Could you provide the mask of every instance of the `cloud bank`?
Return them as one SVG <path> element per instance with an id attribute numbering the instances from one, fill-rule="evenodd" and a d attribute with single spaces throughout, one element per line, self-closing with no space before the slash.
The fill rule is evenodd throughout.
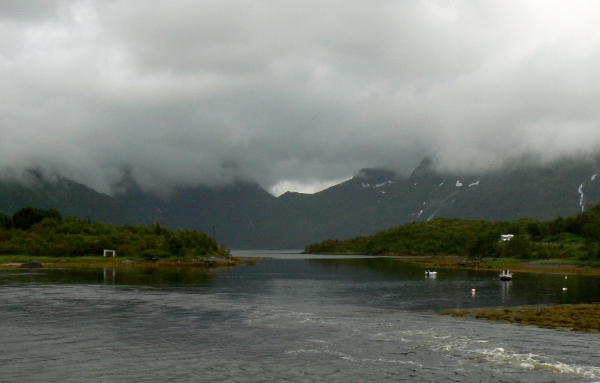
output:
<path id="1" fill-rule="evenodd" d="M 16 174 L 20 169 L 37 168 L 49 174 L 59 173 L 107 193 L 128 172 L 148 191 L 165 192 L 176 186 L 227 183 L 236 180 L 254 180 L 278 194 L 286 187 L 302 190 L 347 178 L 363 167 L 386 167 L 407 175 L 425 156 L 431 156 L 441 169 L 474 171 L 501 166 L 506 160 L 528 153 L 548 162 L 556 157 L 596 153 L 600 145 L 600 3 L 589 1 L 421 1 L 351 0 L 341 1 L 217 0 L 86 0 L 0 1 L 0 167 L 4 174 Z"/>

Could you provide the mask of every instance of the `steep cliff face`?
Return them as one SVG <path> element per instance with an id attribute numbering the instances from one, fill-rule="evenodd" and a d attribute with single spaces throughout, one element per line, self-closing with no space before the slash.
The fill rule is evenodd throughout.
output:
<path id="1" fill-rule="evenodd" d="M 231 248 L 302 248 L 308 244 L 330 238 L 344 239 L 371 233 L 408 222 L 428 220 L 437 217 L 454 217 L 491 220 L 511 220 L 521 218 L 530 218 L 543 220 L 576 214 L 600 202 L 600 161 L 590 162 L 563 161 L 547 166 L 532 166 L 514 165 L 498 171 L 466 175 L 436 172 L 429 161 L 425 159 L 408 178 L 403 178 L 388 170 L 374 169 L 362 169 L 352 179 L 315 194 L 286 193 L 276 199 L 255 183 L 241 183 L 220 187 L 199 187 L 176 190 L 168 199 L 164 200 L 145 193 L 130 180 L 123 185 L 124 194 L 114 197 L 99 193 L 81 184 L 62 178 L 50 182 L 39 179 L 26 185 L 10 182 L 0 182 L 0 211 L 10 214 L 24 206 L 58 209 L 63 215 L 71 215 L 114 224 L 150 224 L 156 222 L 174 229 L 189 228 L 204 231 Z"/>

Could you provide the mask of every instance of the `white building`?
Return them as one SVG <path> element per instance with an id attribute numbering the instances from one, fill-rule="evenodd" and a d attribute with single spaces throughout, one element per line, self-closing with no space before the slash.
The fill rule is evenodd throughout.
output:
<path id="1" fill-rule="evenodd" d="M 106 257 L 116 257 L 117 252 L 115 251 L 117 250 L 104 249 L 103 256 Z"/>

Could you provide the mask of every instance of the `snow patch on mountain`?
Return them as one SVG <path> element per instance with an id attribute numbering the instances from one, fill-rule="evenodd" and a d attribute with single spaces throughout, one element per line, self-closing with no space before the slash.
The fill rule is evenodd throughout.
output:
<path id="1" fill-rule="evenodd" d="M 392 184 L 394 182 L 390 181 L 387 181 L 379 184 L 375 184 L 374 188 L 377 188 L 382 187 L 388 184 Z"/>
<path id="2" fill-rule="evenodd" d="M 595 180 L 596 176 L 597 178 L 598 173 L 597 173 L 593 175 L 592 174 L 591 179 L 592 181 Z"/>
<path id="3" fill-rule="evenodd" d="M 364 188 L 370 188 L 370 187 L 374 188 L 378 188 L 391 184 L 395 183 L 394 182 L 390 180 L 377 184 L 371 185 L 373 184 L 367 183 L 361 183 L 361 186 Z"/>
<path id="4" fill-rule="evenodd" d="M 464 185 L 458 180 L 456 182 L 456 187 L 460 187 Z"/>
<path id="5" fill-rule="evenodd" d="M 477 181 L 477 182 L 469 184 L 468 187 L 477 186 L 478 186 L 480 181 Z"/>

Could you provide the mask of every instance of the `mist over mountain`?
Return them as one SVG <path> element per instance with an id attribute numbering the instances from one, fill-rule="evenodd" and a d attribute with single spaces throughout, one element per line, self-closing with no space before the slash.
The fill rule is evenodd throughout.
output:
<path id="1" fill-rule="evenodd" d="M 509 220 L 524 218 L 544 220 L 573 215 L 600 202 L 600 160 L 585 160 L 563 159 L 544 166 L 530 162 L 515 163 L 493 171 L 465 174 L 437 171 L 430 159 L 425 159 L 407 178 L 385 169 L 362 169 L 351 179 L 314 194 L 287 192 L 276 198 L 254 182 L 241 182 L 215 187 L 202 186 L 176 189 L 165 199 L 144 192 L 132 178 L 124 179 L 119 186 L 123 192 L 115 197 L 100 193 L 84 185 L 61 177 L 46 181 L 41 175 L 32 174 L 27 184 L 11 181 L 0 182 L 0 211 L 9 214 L 25 206 L 56 209 L 63 214 L 119 225 L 159 223 L 173 229 L 194 229 L 205 232 L 231 248 L 279 249 L 302 248 L 309 244 L 330 238 L 346 239 L 359 235 L 366 235 L 408 222 L 429 220 L 438 217 L 453 217 L 492 220 Z"/>
<path id="2" fill-rule="evenodd" d="M 565 156 L 597 153 L 600 148 L 600 95 L 598 22 L 600 3 L 589 0 L 566 2 L 552 0 L 477 2 L 472 1 L 370 0 L 284 2 L 269 0 L 223 0 L 219 1 L 167 0 L 2 0 L 0 4 L 0 178 L 6 182 L 26 169 L 36 169 L 50 178 L 55 173 L 107 195 L 117 196 L 125 190 L 119 182 L 128 175 L 144 193 L 166 196 L 202 185 L 219 188 L 236 183 L 257 183 L 270 192 L 311 190 L 350 178 L 360 168 L 384 167 L 406 178 L 425 156 L 431 156 L 434 169 L 441 174 L 463 171 L 479 174 L 501 169 L 511 159 L 529 153 L 546 166 Z"/>

